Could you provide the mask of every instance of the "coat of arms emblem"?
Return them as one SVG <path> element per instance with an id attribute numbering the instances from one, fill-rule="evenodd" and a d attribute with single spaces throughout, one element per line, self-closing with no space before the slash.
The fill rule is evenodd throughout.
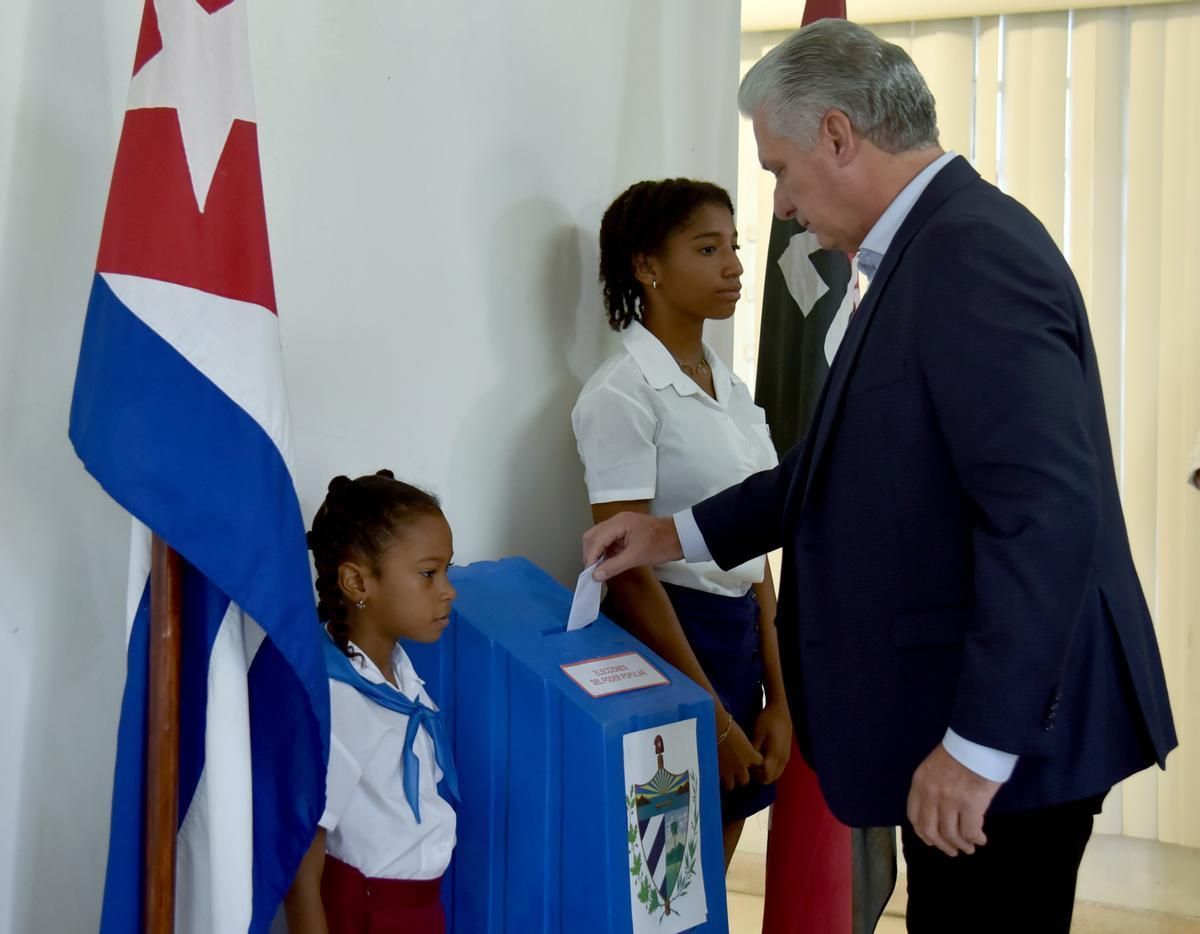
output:
<path id="1" fill-rule="evenodd" d="M 687 893 L 698 868 L 698 839 L 699 835 L 697 777 L 693 770 L 676 773 L 668 770 L 664 764 L 665 744 L 662 735 L 654 735 L 654 746 L 657 768 L 644 782 L 632 784 L 626 801 L 629 820 L 630 873 L 635 879 L 637 900 L 651 916 L 667 917 L 673 914 L 673 903 Z"/>

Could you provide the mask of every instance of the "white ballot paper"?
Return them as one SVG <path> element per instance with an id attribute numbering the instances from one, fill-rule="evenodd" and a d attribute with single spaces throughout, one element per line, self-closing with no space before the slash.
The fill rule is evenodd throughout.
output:
<path id="1" fill-rule="evenodd" d="M 580 573 L 576 586 L 567 623 L 567 632 L 587 627 L 597 619 L 600 605 L 602 584 L 592 578 L 592 574 L 603 560 L 603 557 Z"/>

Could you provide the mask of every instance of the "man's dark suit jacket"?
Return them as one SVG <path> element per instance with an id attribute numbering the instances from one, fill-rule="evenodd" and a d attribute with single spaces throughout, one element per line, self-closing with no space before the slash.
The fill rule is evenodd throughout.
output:
<path id="1" fill-rule="evenodd" d="M 993 801 L 992 812 L 1030 809 L 1092 796 L 1165 756 L 1177 743 L 1152 623 L 1134 567 L 1119 498 L 1095 352 L 1081 295 L 1068 265 L 1040 222 L 958 158 L 937 173 L 898 230 L 837 354 L 808 434 L 775 470 L 756 475 L 694 507 L 694 516 L 715 559 L 726 569 L 781 546 L 785 551 L 777 624 L 785 677 L 797 733 L 834 814 L 851 826 L 891 825 L 902 821 L 913 771 L 951 729 L 968 740 L 1021 756 L 1015 771 Z"/>

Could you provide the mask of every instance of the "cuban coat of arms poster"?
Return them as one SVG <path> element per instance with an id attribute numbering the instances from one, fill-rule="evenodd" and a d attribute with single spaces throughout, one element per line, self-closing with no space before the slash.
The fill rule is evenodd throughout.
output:
<path id="1" fill-rule="evenodd" d="M 701 860 L 699 773 L 696 733 L 697 722 L 694 718 L 627 734 L 623 737 L 625 796 L 633 933 L 673 934 L 688 930 L 707 921 L 707 908 Z"/>

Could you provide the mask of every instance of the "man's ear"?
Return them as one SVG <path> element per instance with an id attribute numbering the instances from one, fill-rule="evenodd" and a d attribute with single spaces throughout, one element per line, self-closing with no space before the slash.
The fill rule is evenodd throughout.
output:
<path id="1" fill-rule="evenodd" d="M 821 119 L 818 136 L 819 143 L 834 159 L 837 165 L 843 166 L 852 161 L 857 156 L 861 141 L 849 118 L 843 111 L 832 107 Z"/>

